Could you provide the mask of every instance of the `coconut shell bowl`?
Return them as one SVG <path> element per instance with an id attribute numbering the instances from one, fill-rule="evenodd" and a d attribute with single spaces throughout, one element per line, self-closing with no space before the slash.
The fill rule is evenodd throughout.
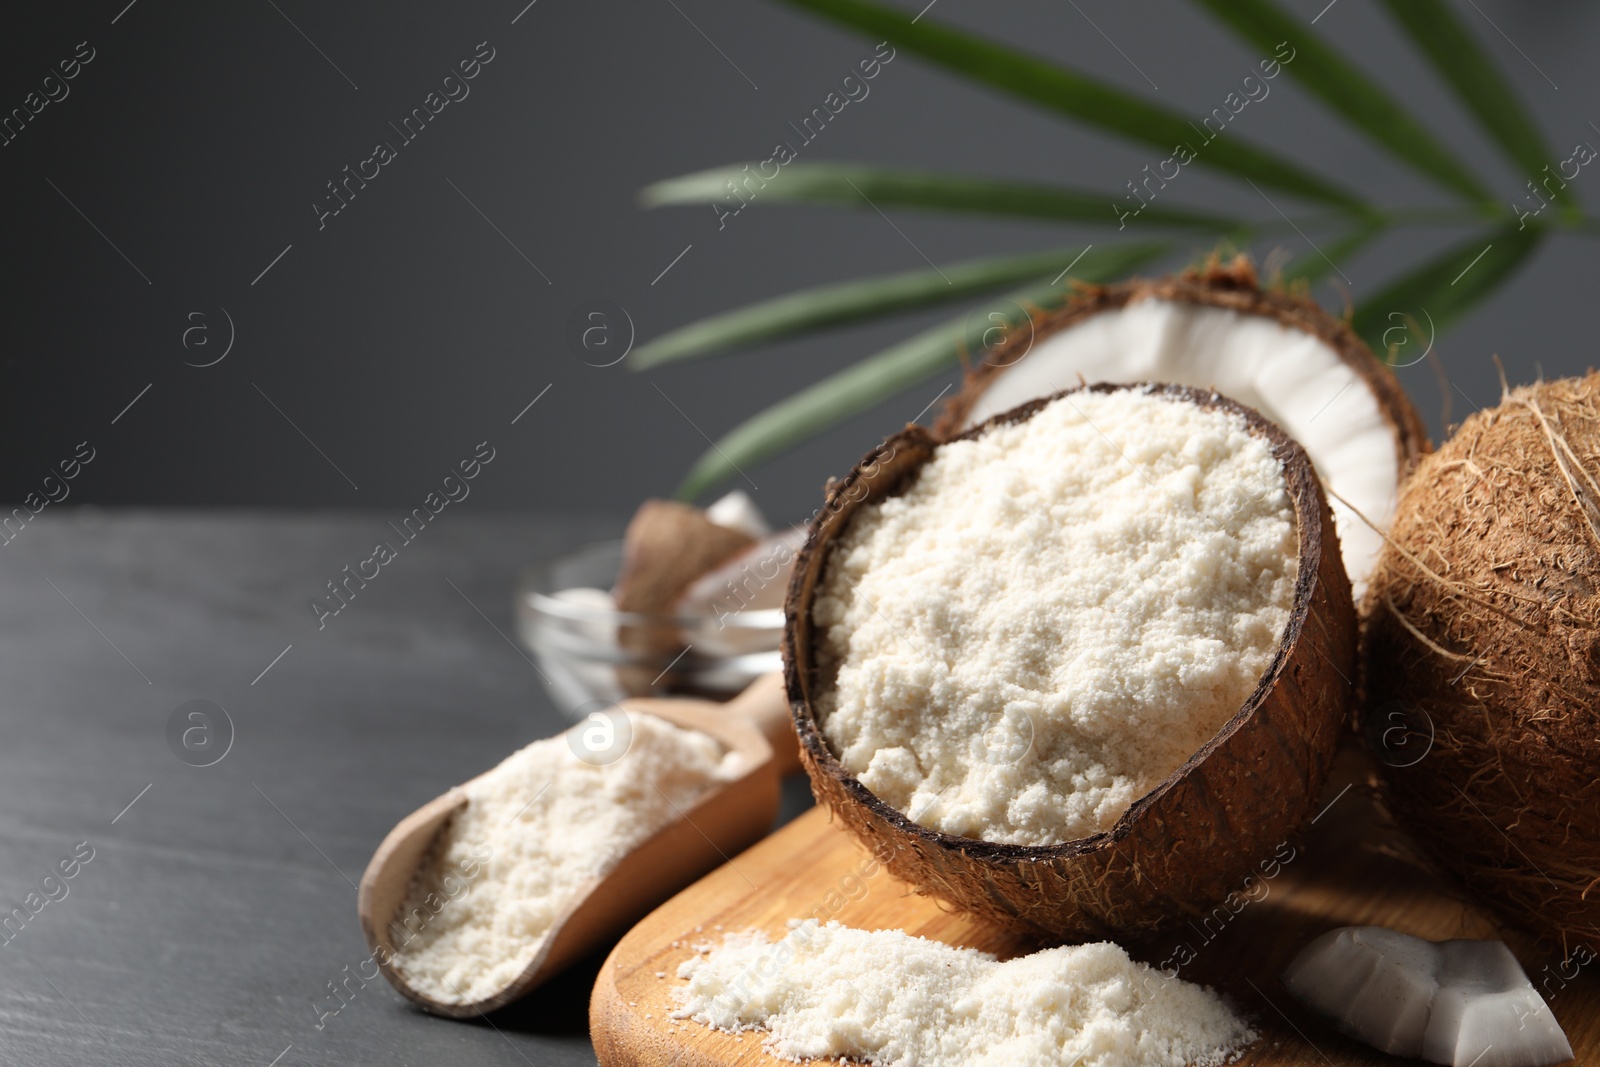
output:
<path id="1" fill-rule="evenodd" d="M 814 516 L 788 592 L 783 650 L 787 695 L 813 792 L 844 826 L 904 881 L 1005 927 L 1056 941 L 1143 937 L 1203 913 L 1236 889 L 1255 864 L 1309 821 L 1349 718 L 1356 672 L 1357 621 L 1330 510 L 1310 462 L 1301 447 L 1256 412 L 1215 393 L 1182 386 L 1094 385 L 1087 390 L 1147 389 L 1177 400 L 1237 414 L 1278 459 L 1297 520 L 1298 568 L 1289 618 L 1269 666 L 1246 701 L 1200 749 L 1127 809 L 1108 831 L 1049 846 L 1005 845 L 952 835 L 919 825 L 869 791 L 836 758 L 817 718 L 816 697 L 834 682 L 817 668 L 819 635 L 811 609 L 833 545 L 858 512 L 905 489 L 943 443 L 921 426 L 909 426 L 869 453 L 843 480 L 829 484 L 825 506 Z M 1062 393 L 1002 413 L 951 440 L 980 435 L 993 425 L 1023 421 Z"/>

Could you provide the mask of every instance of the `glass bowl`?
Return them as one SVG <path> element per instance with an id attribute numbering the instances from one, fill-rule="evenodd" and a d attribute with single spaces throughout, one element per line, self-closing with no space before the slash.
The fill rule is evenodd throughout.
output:
<path id="1" fill-rule="evenodd" d="M 622 558 L 623 544 L 618 540 L 593 544 L 525 571 L 516 591 L 515 614 L 519 637 L 533 653 L 560 711 L 576 719 L 627 696 L 687 695 L 722 701 L 738 693 L 757 677 L 781 669 L 780 647 L 784 618 L 781 608 L 754 608 L 674 617 L 619 612 L 611 605 L 609 594 Z"/>

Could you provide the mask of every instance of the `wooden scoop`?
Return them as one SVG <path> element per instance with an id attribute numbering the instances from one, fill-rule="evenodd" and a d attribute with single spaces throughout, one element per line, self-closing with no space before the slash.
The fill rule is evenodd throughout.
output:
<path id="1" fill-rule="evenodd" d="M 365 938 L 380 969 L 396 990 L 430 1012 L 457 1018 L 480 1014 L 514 1001 L 627 927 L 660 902 L 766 834 L 777 814 L 780 777 L 799 768 L 798 748 L 778 673 L 760 678 L 727 704 L 685 699 L 630 698 L 619 705 L 626 711 L 656 715 L 681 727 L 704 732 L 744 758 L 747 770 L 734 780 L 717 785 L 679 817 L 637 845 L 613 867 L 576 894 L 548 931 L 520 977 L 482 1001 L 444 1004 L 409 986 L 392 962 L 391 920 L 403 903 L 415 871 L 450 818 L 468 805 L 465 786 L 456 786 L 403 819 L 382 841 L 361 877 L 357 909 Z"/>

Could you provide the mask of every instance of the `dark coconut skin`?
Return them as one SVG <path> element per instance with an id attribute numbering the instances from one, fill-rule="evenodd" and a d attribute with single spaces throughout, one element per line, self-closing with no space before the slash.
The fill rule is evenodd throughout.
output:
<path id="1" fill-rule="evenodd" d="M 1395 522 L 1364 600 L 1368 686 L 1362 732 L 1383 784 L 1382 800 L 1432 860 L 1505 918 L 1570 954 L 1576 947 L 1600 948 L 1600 465 L 1600 374 L 1509 390 L 1498 406 L 1472 414 L 1440 449 L 1425 460 L 1403 488 Z"/>
<path id="2" fill-rule="evenodd" d="M 1239 415 L 1279 459 L 1298 521 L 1299 567 L 1289 622 L 1273 661 L 1242 708 L 1186 763 L 1130 807 L 1109 831 L 1053 846 L 1018 846 L 958 837 L 917 825 L 869 791 L 837 761 L 813 712 L 813 695 L 833 680 L 817 676 L 811 603 L 834 542 L 858 510 L 904 489 L 942 442 L 923 428 L 912 424 L 869 453 L 844 480 L 829 484 L 824 508 L 814 517 L 788 592 L 783 653 L 787 693 L 814 793 L 867 848 L 891 857 L 886 865 L 899 879 L 1009 929 L 1058 941 L 1142 936 L 1206 913 L 1311 817 L 1352 706 L 1356 655 L 1356 617 L 1328 506 L 1304 450 L 1258 413 L 1219 395 L 1179 385 L 1100 385 L 1084 387 L 1093 393 L 1137 389 Z M 956 439 L 977 436 L 993 425 L 1021 421 L 1070 390 L 1005 412 Z"/>
<path id="3" fill-rule="evenodd" d="M 1424 423 L 1390 368 L 1378 359 L 1345 320 L 1333 316 L 1307 297 L 1279 290 L 1262 288 L 1250 259 L 1241 255 L 1224 264 L 1214 257 L 1204 267 L 1170 277 L 1134 280 L 1106 286 L 1082 286 L 1063 307 L 1033 315 L 1030 330 L 1013 330 L 1006 341 L 984 353 L 983 361 L 967 370 L 962 388 L 948 401 L 933 429 L 940 438 L 959 434 L 978 399 L 995 380 L 1020 361 L 1041 340 L 1093 316 L 1148 299 L 1203 305 L 1266 317 L 1319 338 L 1353 369 L 1375 396 L 1394 435 L 1397 469 L 1403 478 L 1431 448 Z"/>

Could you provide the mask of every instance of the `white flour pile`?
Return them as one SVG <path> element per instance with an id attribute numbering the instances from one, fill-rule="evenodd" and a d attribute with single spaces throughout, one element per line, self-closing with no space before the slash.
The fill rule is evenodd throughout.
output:
<path id="1" fill-rule="evenodd" d="M 1288 618 L 1297 568 L 1296 522 L 1279 463 L 1239 417 L 1142 391 L 1067 395 L 1025 421 L 939 448 L 905 493 L 858 512 L 833 550 L 813 607 L 823 674 L 836 680 L 817 700 L 824 732 L 844 766 L 878 796 L 922 825 L 964 837 L 1024 845 L 1058 844 L 1110 828 L 1127 807 L 1181 765 L 1241 707 L 1270 663 Z"/>
<path id="2" fill-rule="evenodd" d="M 621 757 L 599 766 L 578 758 L 583 743 L 568 743 L 575 734 L 600 727 L 583 723 L 564 734 L 527 745 L 467 788 L 469 804 L 447 825 L 414 878 L 399 916 L 421 916 L 397 932 L 393 964 L 413 988 L 443 1003 L 475 1002 L 497 993 L 518 977 L 534 956 L 551 925 L 590 881 L 608 870 L 636 844 L 675 819 L 717 782 L 734 779 L 743 771 L 741 758 L 705 734 L 680 728 L 651 715 L 627 715 L 632 742 Z M 482 861 L 482 870 L 464 895 L 456 872 L 474 870 Z"/>
<path id="3" fill-rule="evenodd" d="M 729 935 L 720 946 L 706 946 L 678 970 L 689 984 L 674 991 L 680 1008 L 674 1015 L 725 1030 L 767 1029 L 766 1048 L 775 1056 L 791 1060 L 835 1056 L 900 1067 L 1046 1067 L 1210 1067 L 1227 1062 L 1258 1036 L 1212 990 L 1160 974 L 1109 942 L 1054 948 L 1002 963 L 978 950 L 956 948 L 899 931 L 867 931 L 814 920 L 791 922 L 789 935 L 773 944 L 758 932 Z"/>

